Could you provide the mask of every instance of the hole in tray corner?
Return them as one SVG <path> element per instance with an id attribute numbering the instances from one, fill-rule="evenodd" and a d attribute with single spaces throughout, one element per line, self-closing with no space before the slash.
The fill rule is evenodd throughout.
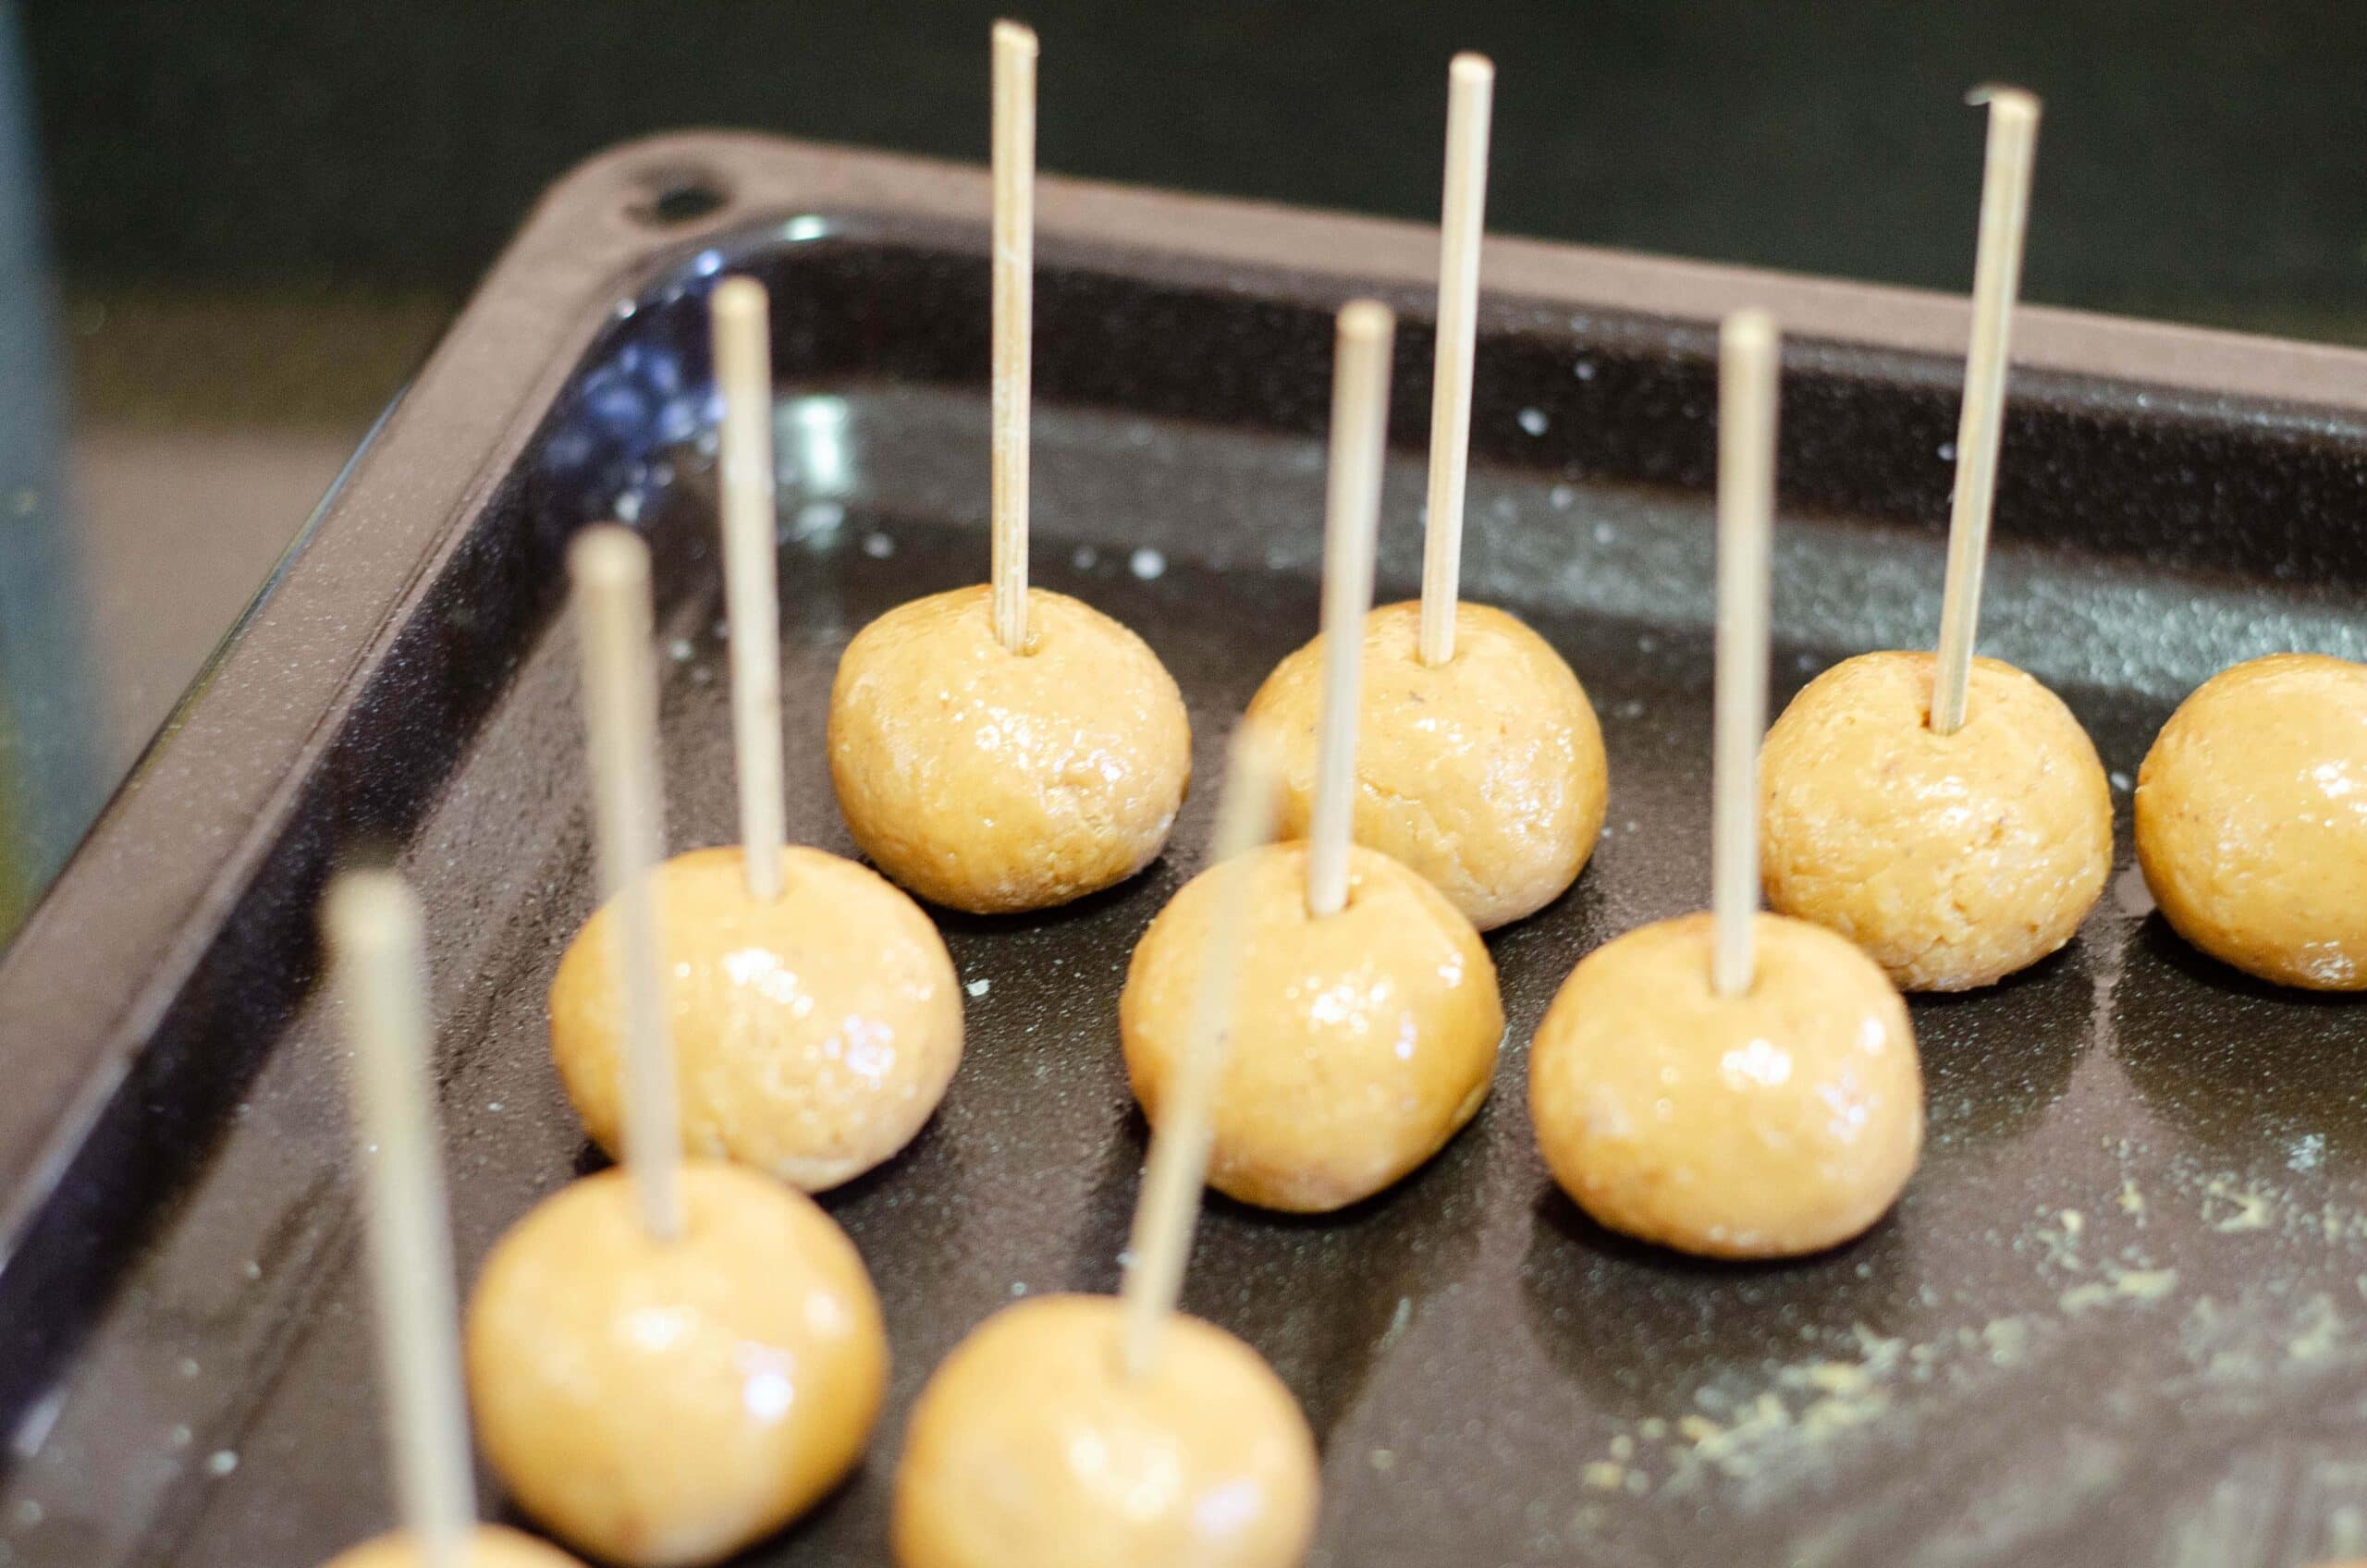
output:
<path id="1" fill-rule="evenodd" d="M 642 181 L 639 191 L 628 209 L 629 215 L 641 226 L 656 228 L 679 228 L 710 217 L 730 204 L 731 196 L 727 182 L 711 172 L 694 168 L 674 168 L 653 173 Z"/>

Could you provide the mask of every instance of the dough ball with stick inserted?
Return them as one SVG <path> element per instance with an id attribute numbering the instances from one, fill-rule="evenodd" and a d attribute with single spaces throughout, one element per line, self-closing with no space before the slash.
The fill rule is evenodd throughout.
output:
<path id="1" fill-rule="evenodd" d="M 1287 1568 L 1304 1560 L 1314 1527 L 1318 1480 L 1314 1438 L 1288 1390 L 1253 1349 L 1212 1324 L 1177 1314 L 1163 1323 L 1155 1358 L 1139 1378 L 1126 1376 L 1121 1352 L 1123 1305 L 1115 1297 L 1060 1294 L 1006 1306 L 966 1337 L 931 1378 L 914 1411 L 896 1479 L 891 1537 L 901 1568 Z"/>
<path id="2" fill-rule="evenodd" d="M 1567 890 L 1589 859 L 1601 827 L 1609 789 L 1606 756 L 1596 713 L 1576 675 L 1550 644 L 1513 615 L 1483 605 L 1459 603 L 1453 655 L 1442 664 L 1425 665 L 1418 652 L 1421 606 L 1410 602 L 1377 607 L 1366 619 L 1353 832 L 1355 841 L 1388 854 L 1429 879 L 1483 932 L 1531 914 Z M 1322 638 L 1317 638 L 1282 660 L 1255 695 L 1248 715 L 1269 728 L 1286 746 L 1283 836 L 1304 836 L 1312 814 L 1318 717 L 1324 686 Z"/>
<path id="3" fill-rule="evenodd" d="M 841 1230 L 809 1199 L 765 1175 L 735 1165 L 693 1160 L 680 1167 L 681 1233 L 660 1238 L 647 1229 L 623 1170 L 576 1181 L 536 1207 L 494 1248 L 475 1286 L 466 1317 L 466 1364 L 481 1446 L 494 1468 L 529 1515 L 594 1557 L 631 1568 L 685 1568 L 717 1562 L 780 1529 L 837 1485 L 862 1456 L 883 1398 L 889 1357 L 878 1303 L 861 1259 Z"/>
<path id="4" fill-rule="evenodd" d="M 941 1100 L 963 1053 L 963 1020 L 956 973 L 940 935 L 911 899 L 866 867 L 812 848 L 791 846 L 780 851 L 780 894 L 768 900 L 751 893 L 740 848 L 703 849 L 676 857 L 656 869 L 654 889 L 666 959 L 664 998 L 679 1070 L 681 1137 L 692 1155 L 739 1159 L 806 1191 L 822 1191 L 854 1178 L 899 1152 L 918 1132 Z M 612 1154 L 621 1154 L 625 1093 L 623 1022 L 614 908 L 603 906 L 565 952 L 549 992 L 551 1046 L 563 1083 L 592 1139 Z"/>

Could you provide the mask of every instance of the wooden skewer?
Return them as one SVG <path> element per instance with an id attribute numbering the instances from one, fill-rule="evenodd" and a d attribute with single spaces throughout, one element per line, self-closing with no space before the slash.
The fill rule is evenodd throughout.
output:
<path id="1" fill-rule="evenodd" d="M 1028 558 L 1033 249 L 1037 39 L 1032 29 L 1003 19 L 992 26 L 992 217 L 991 562 L 993 608 L 997 638 L 1012 654 L 1024 653 L 1028 636 Z"/>
<path id="2" fill-rule="evenodd" d="M 733 277 L 718 283 L 711 297 L 711 348 L 722 405 L 720 438 L 721 516 L 730 653 L 732 706 L 742 851 L 750 894 L 767 902 L 781 896 L 786 838 L 779 619 L 779 598 L 768 300 L 764 286 L 750 277 Z"/>
<path id="3" fill-rule="evenodd" d="M 1753 926 L 1760 897 L 1759 853 L 1759 757 L 1766 719 L 1768 669 L 1769 555 L 1774 487 L 1780 339 L 1775 322 L 1763 311 L 1745 310 L 1727 316 L 1721 329 L 1718 490 L 1718 594 L 1715 663 L 1712 902 L 1715 940 L 1712 979 L 1719 994 L 1735 997 L 1749 989 L 1754 974 Z"/>
<path id="4" fill-rule="evenodd" d="M 1250 880 L 1246 856 L 1272 836 L 1277 804 L 1277 766 L 1269 738 L 1245 723 L 1233 736 L 1210 859 L 1219 881 L 1216 912 L 1199 976 L 1184 1057 L 1176 1065 L 1151 1146 L 1132 1228 L 1124 1286 L 1123 1371 L 1130 1379 L 1145 1376 L 1155 1358 L 1159 1331 L 1176 1305 L 1206 1180 L 1212 1133 L 1212 1110 L 1233 1023 L 1240 968 L 1245 949 Z"/>
<path id="5" fill-rule="evenodd" d="M 457 1338 L 454 1274 L 435 1121 L 424 1071 L 429 1041 L 422 917 L 412 892 L 393 872 L 361 872 L 339 876 L 326 896 L 322 918 L 354 1058 L 350 1084 L 365 1186 L 382 1395 L 403 1522 L 425 1568 L 461 1568 L 476 1516 Z"/>
<path id="6" fill-rule="evenodd" d="M 1319 918 L 1337 913 L 1346 905 L 1365 619 L 1370 608 L 1388 411 L 1394 317 L 1384 305 L 1361 300 L 1344 306 L 1337 317 L 1321 613 L 1325 684 L 1319 720 L 1316 780 L 1310 815 L 1307 901 L 1310 913 Z"/>
<path id="7" fill-rule="evenodd" d="M 1451 62 L 1431 433 L 1418 657 L 1425 666 L 1441 666 L 1453 657 L 1476 350 L 1476 318 L 1486 197 L 1493 66 L 1484 55 L 1463 52 Z"/>
<path id="8" fill-rule="evenodd" d="M 644 1226 L 654 1238 L 667 1242 L 680 1235 L 682 1222 L 678 1177 L 681 1156 L 675 1067 L 664 999 L 662 943 L 653 882 L 663 848 L 656 733 L 656 681 L 651 652 L 650 567 L 647 547 L 636 534 L 618 525 L 597 525 L 582 531 L 570 550 L 603 891 L 614 906 L 625 1038 L 625 1153 Z"/>
<path id="9" fill-rule="evenodd" d="M 1989 103 L 1989 117 L 1966 378 L 1956 444 L 1956 471 L 1931 726 L 1939 734 L 1954 734 L 1965 720 L 2001 440 L 2011 320 L 2022 266 L 2040 105 L 2036 96 L 2017 88 L 1978 89 L 1969 101 Z"/>

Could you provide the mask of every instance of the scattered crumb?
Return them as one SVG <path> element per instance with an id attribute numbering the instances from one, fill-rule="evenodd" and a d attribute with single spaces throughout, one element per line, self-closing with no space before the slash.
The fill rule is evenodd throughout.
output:
<path id="1" fill-rule="evenodd" d="M 1724 1436 L 1724 1429 L 1717 1423 L 1703 1416 L 1690 1415 L 1679 1419 L 1676 1425 L 1679 1432 L 1698 1446 L 1709 1444 Z"/>
<path id="2" fill-rule="evenodd" d="M 220 1477 L 227 1476 L 237 1469 L 239 1458 L 234 1451 L 221 1450 L 211 1454 L 206 1463 L 206 1468 L 212 1476 Z"/>
<path id="3" fill-rule="evenodd" d="M 2213 1229 L 2224 1234 L 2265 1230 L 2270 1222 L 2270 1200 L 2268 1195 L 2254 1189 L 2237 1190 L 2231 1180 L 2222 1177 L 2214 1179 L 2206 1187 L 2202 1214 Z M 2229 1211 L 2215 1219 L 2212 1217 L 2214 1201 L 2230 1206 Z"/>
<path id="4" fill-rule="evenodd" d="M 1167 567 L 1166 557 L 1160 551 L 1147 546 L 1134 550 L 1129 558 L 1129 569 L 1134 577 L 1143 581 L 1153 581 L 1163 575 Z"/>
<path id="5" fill-rule="evenodd" d="M 1988 1346 L 1991 1361 L 1999 1367 L 2018 1366 L 2026 1359 L 2030 1336 L 2028 1324 L 2018 1317 L 1995 1319 L 1982 1327 L 1981 1337 Z"/>
<path id="6" fill-rule="evenodd" d="M 990 991 L 991 984 L 990 980 L 983 977 L 968 982 L 964 987 L 966 994 L 973 998 L 984 997 Z"/>
<path id="7" fill-rule="evenodd" d="M 2065 1313 L 2077 1313 L 2121 1300 L 2146 1303 L 2156 1302 L 2167 1296 L 2176 1287 L 2178 1272 L 2174 1268 L 2128 1270 L 2108 1269 L 2107 1280 L 2084 1283 L 2062 1293 L 2059 1304 Z"/>

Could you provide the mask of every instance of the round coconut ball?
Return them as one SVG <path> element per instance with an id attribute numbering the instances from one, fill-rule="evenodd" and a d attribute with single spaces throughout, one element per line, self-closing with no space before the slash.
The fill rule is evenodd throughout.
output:
<path id="1" fill-rule="evenodd" d="M 1307 847 L 1294 842 L 1251 851 L 1245 937 L 1232 1033 L 1213 1110 L 1209 1185 L 1243 1202 L 1293 1213 L 1331 1211 L 1383 1190 L 1428 1160 L 1471 1119 L 1488 1091 L 1504 1025 L 1494 966 L 1472 925 L 1432 885 L 1386 855 L 1353 847 L 1347 903 L 1339 913 L 1318 919 L 1306 911 Z M 1159 1122 L 1165 1087 L 1185 1053 L 1211 925 L 1225 905 L 1219 880 L 1205 871 L 1177 893 L 1136 946 L 1121 998 L 1121 1034 L 1130 1081 L 1149 1121 Z"/>
<path id="2" fill-rule="evenodd" d="M 1597 949 L 1576 967 L 1542 1020 L 1530 1051 L 1530 1109 L 1540 1149 L 1556 1182 L 1603 1227 L 1690 1254 L 1728 1258 L 1774 1258 L 1817 1253 L 1861 1233 L 1892 1207 L 1918 1161 L 1925 1111 L 1919 1064 L 1904 1000 L 1880 969 L 1846 940 L 1817 925 L 1768 914 L 1755 917 L 1755 978 L 1745 993 L 1723 997 L 1711 984 L 1713 918 L 1703 913 L 1646 925 Z"/>
<path id="3" fill-rule="evenodd" d="M 930 1379 L 914 1408 L 895 1484 L 892 1531 L 895 1559 L 902 1568 L 1286 1568 L 1304 1560 L 1316 1519 L 1319 1469 L 1311 1431 L 1286 1388 L 1256 1352 L 1220 1328 L 1177 1314 L 1163 1327 L 1155 1360 L 1138 1380 L 1125 1377 L 1120 1357 L 1124 1309 L 1117 1297 L 1061 1295 L 1032 1299 L 998 1312 L 960 1343 Z"/>
<path id="4" fill-rule="evenodd" d="M 695 1160 L 681 1168 L 681 1234 L 660 1242 L 645 1231 L 627 1173 L 614 1170 L 573 1182 L 531 1210 L 491 1253 L 472 1296 L 465 1325 L 465 1361 L 480 1445 L 524 1512 L 588 1555 L 630 1568 L 689 1568 L 729 1557 L 800 1516 L 846 1475 L 863 1453 L 882 1401 L 889 1358 L 878 1303 L 859 1255 L 836 1224 L 806 1196 L 746 1168 Z"/>
<path id="5" fill-rule="evenodd" d="M 1524 918 L 1559 897 L 1578 876 L 1598 840 L 1607 801 L 1607 763 L 1597 715 L 1576 677 L 1551 646 L 1521 621 L 1499 608 L 1458 603 L 1454 655 L 1440 667 L 1425 667 L 1419 656 L 1420 605 L 1410 601 L 1374 609 L 1365 622 L 1353 837 L 1428 877 L 1481 931 Z M 1319 636 L 1281 661 L 1247 709 L 1281 743 L 1284 790 L 1279 831 L 1285 838 L 1305 836 L 1311 815 L 1323 688 L 1323 643 Z"/>
<path id="6" fill-rule="evenodd" d="M 784 851 L 782 894 L 768 901 L 751 895 L 739 847 L 697 850 L 663 864 L 654 882 L 666 965 L 665 996 L 677 1059 L 683 1145 L 692 1155 L 739 1159 L 810 1192 L 836 1186 L 888 1159 L 916 1134 L 941 1099 L 962 1055 L 963 1014 L 956 973 L 940 936 L 914 901 L 866 867 L 820 851 L 792 845 Z M 613 905 L 602 907 L 578 934 L 558 965 L 549 997 L 552 1054 L 589 1136 L 613 1156 L 620 1155 L 624 1116 L 623 1013 Z"/>
<path id="7" fill-rule="evenodd" d="M 460 1568 L 583 1568 L 577 1560 L 543 1540 L 500 1525 L 480 1525 L 472 1530 L 461 1548 Z M 325 1568 L 434 1568 L 417 1540 L 406 1532 L 394 1532 L 360 1544 L 332 1558 Z"/>
<path id="8" fill-rule="evenodd" d="M 2367 989 L 2367 666 L 2323 655 L 2284 655 L 2255 659 L 2222 672 L 2191 693 L 2166 722 L 2140 767 L 2135 797 L 2135 838 L 2143 876 L 2165 919 L 2189 942 L 2238 969 L 2278 984 L 2336 992 Z"/>
<path id="9" fill-rule="evenodd" d="M 2103 890 L 2112 864 L 2112 811 L 2108 781 L 2092 742 L 2062 701 L 2029 675 L 1993 658 L 1973 661 L 1965 727 L 1944 737 L 1929 726 L 1936 659 L 1929 654 L 1889 652 L 1859 655 L 1831 668 L 1798 693 L 1767 735 L 1761 757 L 1762 861 L 1766 900 L 1773 910 L 1829 927 L 1861 946 L 1903 990 L 1956 991 L 1987 986 L 2058 950 L 2075 933 Z"/>
<path id="10" fill-rule="evenodd" d="M 1027 649 L 1013 655 L 994 635 L 989 588 L 979 585 L 914 600 L 877 619 L 851 642 L 837 669 L 828 720 L 828 756 L 840 806 L 858 847 L 889 876 L 928 901 L 973 913 L 1007 913 L 1055 906 L 1128 880 L 1160 854 L 1188 786 L 1192 753 L 1186 711 L 1173 679 L 1134 633 L 1070 596 L 1032 589 Z"/>

